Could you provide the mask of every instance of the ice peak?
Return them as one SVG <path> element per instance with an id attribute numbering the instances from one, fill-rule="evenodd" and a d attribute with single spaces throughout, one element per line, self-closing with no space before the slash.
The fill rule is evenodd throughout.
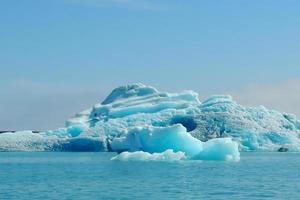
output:
<path id="1" fill-rule="evenodd" d="M 154 87 L 143 85 L 145 84 L 139 83 L 132 83 L 134 84 L 130 84 L 123 86 L 118 87 L 113 90 L 109 95 L 102 103 L 102 105 L 104 105 L 117 101 L 117 100 L 135 96 L 143 96 L 151 94 L 158 93 L 158 92 Z"/>

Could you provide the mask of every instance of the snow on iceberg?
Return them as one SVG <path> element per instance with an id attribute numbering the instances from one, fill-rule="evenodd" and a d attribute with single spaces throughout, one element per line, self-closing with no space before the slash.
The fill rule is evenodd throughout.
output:
<path id="1" fill-rule="evenodd" d="M 162 153 L 171 148 L 175 153 L 182 152 L 190 159 L 233 160 L 239 160 L 238 148 L 241 151 L 276 151 L 281 148 L 296 151 L 300 151 L 300 121 L 293 115 L 278 112 L 273 110 L 269 110 L 262 106 L 258 107 L 245 107 L 237 103 L 229 96 L 214 96 L 202 102 L 198 98 L 198 94 L 192 91 L 185 91 L 178 93 L 172 93 L 160 92 L 152 87 L 141 84 L 133 84 L 114 89 L 110 95 L 101 103 L 97 104 L 91 108 L 77 114 L 66 122 L 66 126 L 60 129 L 38 133 L 26 132 L 21 132 L 0 134 L 0 151 L 101 151 L 128 152 L 141 151 L 151 153 Z"/>

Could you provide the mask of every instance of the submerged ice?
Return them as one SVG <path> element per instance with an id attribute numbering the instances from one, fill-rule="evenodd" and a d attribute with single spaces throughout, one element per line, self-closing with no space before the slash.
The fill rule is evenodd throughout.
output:
<path id="1" fill-rule="evenodd" d="M 281 148 L 296 151 L 300 151 L 300 122 L 294 115 L 282 113 L 273 110 L 269 110 L 262 106 L 258 107 L 245 107 L 237 103 L 229 96 L 214 96 L 202 102 L 198 98 L 198 94 L 192 91 L 184 91 L 180 93 L 172 93 L 160 92 L 152 87 L 141 84 L 133 84 L 117 88 L 101 103 L 97 104 L 91 108 L 77 114 L 72 118 L 66 121 L 66 127 L 55 130 L 36 133 L 28 131 L 0 134 L 0 151 L 104 151 L 127 152 L 119 155 L 116 159 L 134 159 L 138 157 L 150 160 L 155 158 L 164 159 L 166 154 L 170 157 L 176 157 L 179 152 L 183 153 L 185 157 L 189 159 L 212 160 L 239 160 L 239 151 L 276 151 Z"/>

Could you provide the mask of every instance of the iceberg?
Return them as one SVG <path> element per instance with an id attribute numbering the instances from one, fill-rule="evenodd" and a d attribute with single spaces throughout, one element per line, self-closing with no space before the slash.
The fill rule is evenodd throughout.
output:
<path id="1" fill-rule="evenodd" d="M 24 131 L 0 134 L 0 151 L 108 151 L 122 153 L 115 159 L 124 160 L 138 159 L 143 156 L 146 160 L 165 159 L 165 154 L 171 157 L 177 157 L 179 152 L 183 153 L 185 158 L 189 159 L 212 160 L 230 160 L 235 161 L 239 160 L 239 151 L 277 151 L 282 148 L 294 151 L 300 151 L 300 122 L 295 115 L 283 113 L 268 109 L 262 106 L 256 107 L 246 107 L 239 104 L 228 95 L 213 96 L 201 102 L 196 92 L 190 91 L 184 91 L 177 93 L 160 92 L 155 88 L 138 83 L 119 87 L 115 89 L 101 102 L 88 109 L 77 114 L 66 122 L 63 128 L 36 133 L 29 131 Z M 181 160 L 184 156 L 179 156 Z"/>

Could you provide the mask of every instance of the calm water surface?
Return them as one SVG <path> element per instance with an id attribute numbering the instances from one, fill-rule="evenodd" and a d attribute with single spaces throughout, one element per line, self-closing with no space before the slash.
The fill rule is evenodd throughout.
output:
<path id="1" fill-rule="evenodd" d="M 0 200 L 43 199 L 185 199 L 281 199 L 300 199 L 300 154 L 296 153 L 242 153 L 240 163 L 187 161 L 171 163 L 163 162 L 133 162 L 109 161 L 114 153 L 52 153 L 0 153 Z"/>

